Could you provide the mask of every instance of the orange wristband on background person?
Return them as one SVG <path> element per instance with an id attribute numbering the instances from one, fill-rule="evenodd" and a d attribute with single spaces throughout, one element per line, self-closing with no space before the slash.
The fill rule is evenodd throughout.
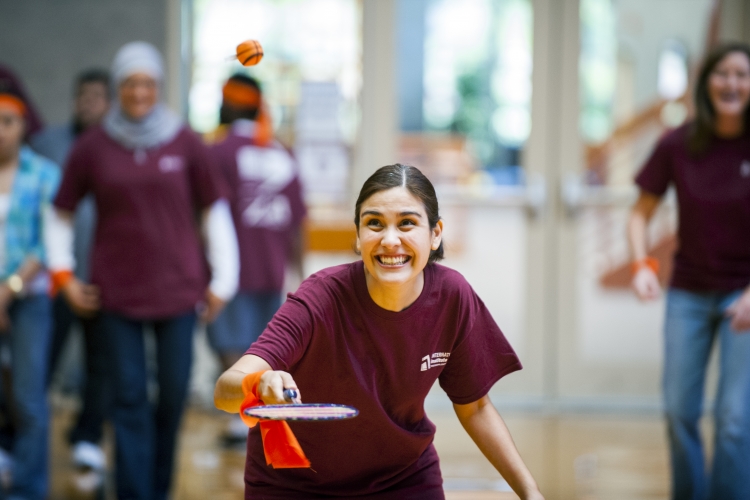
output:
<path id="1" fill-rule="evenodd" d="M 632 273 L 635 274 L 642 268 L 647 267 L 651 269 L 657 275 L 660 267 L 658 260 L 652 257 L 648 256 L 632 263 Z"/>
<path id="2" fill-rule="evenodd" d="M 310 468 L 310 463 L 286 421 L 260 420 L 260 428 L 264 451 L 267 463 L 275 468 Z M 259 419 L 245 415 L 244 410 L 251 407 L 264 405 L 257 392 L 261 377 L 266 371 L 259 371 L 247 375 L 243 378 L 242 387 L 245 398 L 240 407 L 240 416 L 245 424 L 252 428 L 258 423 Z"/>
<path id="3" fill-rule="evenodd" d="M 74 276 L 72 270 L 60 270 L 51 272 L 51 282 L 50 295 L 54 297 L 66 284 L 72 280 Z"/>

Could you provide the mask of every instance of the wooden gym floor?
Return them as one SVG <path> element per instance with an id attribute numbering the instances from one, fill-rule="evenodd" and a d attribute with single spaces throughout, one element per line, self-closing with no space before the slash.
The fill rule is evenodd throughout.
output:
<path id="1" fill-rule="evenodd" d="M 668 498 L 668 461 L 663 426 L 657 415 L 592 415 L 588 414 L 557 416 L 505 412 L 504 417 L 527 464 L 538 481 L 547 500 L 659 500 Z M 173 500 L 237 500 L 242 498 L 243 484 L 244 450 L 225 450 L 217 444 L 227 419 L 221 412 L 193 407 L 187 411 L 182 428 L 178 468 Z M 508 500 L 517 498 L 471 442 L 452 413 L 442 411 L 429 414 L 438 429 L 435 442 L 440 456 L 447 500 Z M 106 497 L 92 493 L 91 477 L 76 474 L 69 464 L 69 449 L 63 440 L 64 430 L 70 425 L 72 410 L 58 407 L 54 412 L 52 432 L 52 490 L 51 499 L 102 499 Z"/>

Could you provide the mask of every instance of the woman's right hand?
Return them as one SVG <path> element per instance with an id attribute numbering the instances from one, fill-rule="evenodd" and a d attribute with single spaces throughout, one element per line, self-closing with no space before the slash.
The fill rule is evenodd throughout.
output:
<path id="1" fill-rule="evenodd" d="M 71 308 L 78 316 L 85 317 L 92 317 L 100 310 L 100 293 L 99 288 L 95 285 L 85 283 L 74 277 L 63 286 L 61 290 Z"/>
<path id="2" fill-rule="evenodd" d="M 290 402 L 284 398 L 283 393 L 284 389 L 293 389 L 297 391 L 297 397 L 291 402 L 298 404 L 301 402 L 301 395 L 296 383 L 290 374 L 286 372 L 278 370 L 274 371 L 268 370 L 261 376 L 258 388 L 258 394 L 261 400 L 267 405 L 289 404 Z"/>
<path id="3" fill-rule="evenodd" d="M 638 298 L 643 301 L 655 300 L 661 296 L 661 285 L 655 272 L 650 268 L 646 266 L 642 266 L 635 274 L 632 281 L 632 286 Z"/>

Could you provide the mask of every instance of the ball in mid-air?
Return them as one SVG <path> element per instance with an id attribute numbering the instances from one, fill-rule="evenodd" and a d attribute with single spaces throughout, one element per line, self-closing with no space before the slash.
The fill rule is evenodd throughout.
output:
<path id="1" fill-rule="evenodd" d="M 258 64 L 263 57 L 264 53 L 261 44 L 255 40 L 246 40 L 238 45 L 237 48 L 236 53 L 238 61 L 244 66 L 252 66 Z"/>

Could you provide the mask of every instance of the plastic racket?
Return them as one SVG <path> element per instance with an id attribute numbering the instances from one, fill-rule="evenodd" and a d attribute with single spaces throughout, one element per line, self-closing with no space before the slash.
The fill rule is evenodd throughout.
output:
<path id="1" fill-rule="evenodd" d="M 311 421 L 336 420 L 347 419 L 356 417 L 359 413 L 357 409 L 351 406 L 335 404 L 284 404 L 282 405 L 271 405 L 250 407 L 244 410 L 245 415 L 265 420 L 288 420 Z M 292 401 L 297 397 L 296 391 L 287 389 L 284 392 L 285 399 Z"/>

